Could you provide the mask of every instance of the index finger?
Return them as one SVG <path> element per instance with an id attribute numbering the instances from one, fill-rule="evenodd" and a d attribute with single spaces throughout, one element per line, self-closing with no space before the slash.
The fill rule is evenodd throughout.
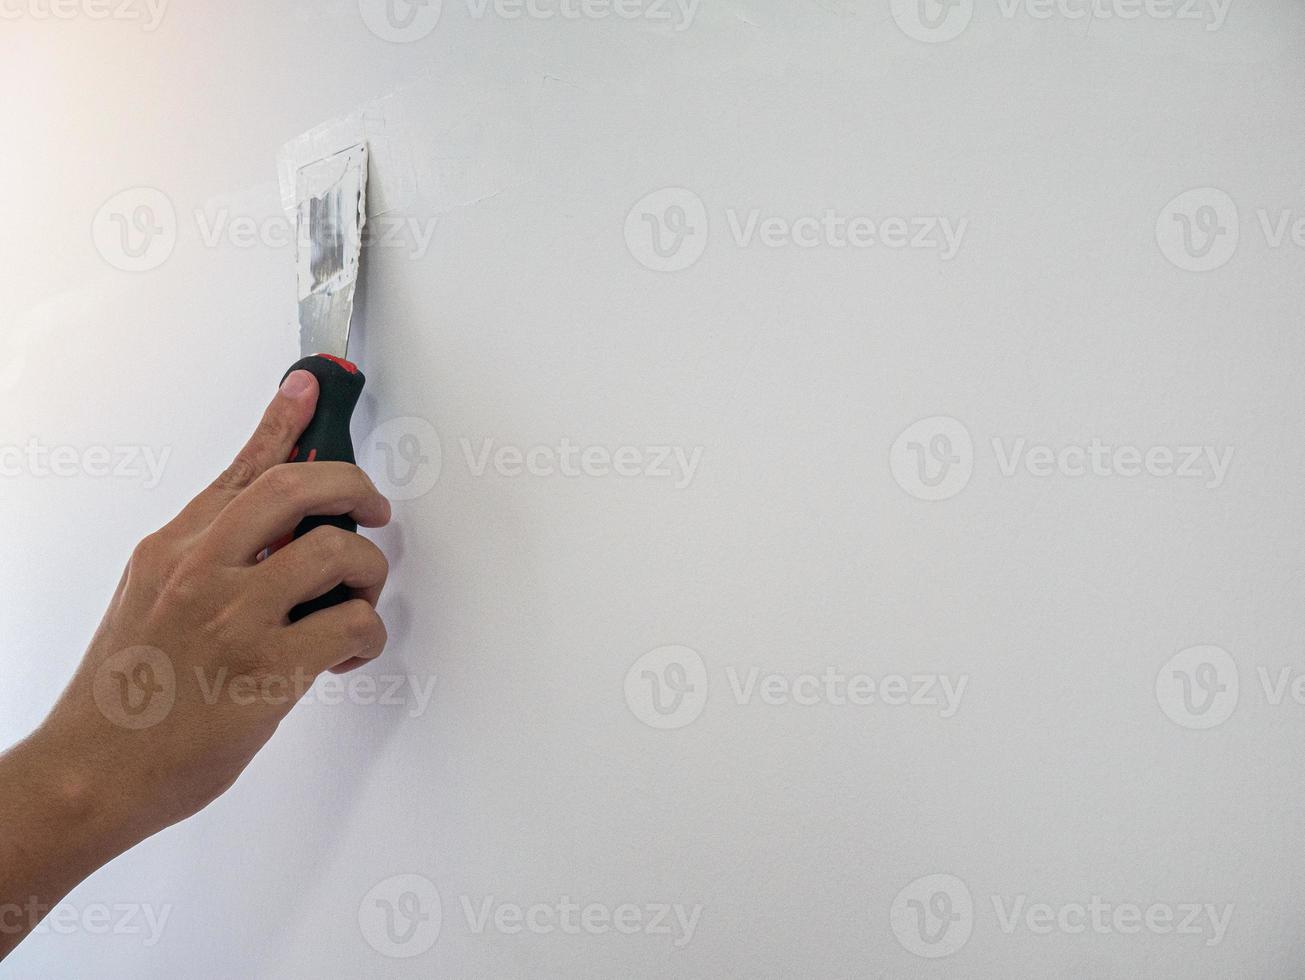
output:
<path id="1" fill-rule="evenodd" d="M 214 554 L 225 561 L 241 564 L 254 561 L 258 553 L 289 535 L 306 517 L 347 515 L 363 527 L 380 527 L 389 522 L 391 514 L 389 502 L 360 468 L 353 464 L 336 461 L 319 461 L 310 463 L 282 463 L 272 468 L 227 506 L 210 524 L 206 535 Z"/>

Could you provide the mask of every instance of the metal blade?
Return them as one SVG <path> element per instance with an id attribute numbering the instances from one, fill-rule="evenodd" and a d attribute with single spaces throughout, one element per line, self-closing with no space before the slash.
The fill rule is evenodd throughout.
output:
<path id="1" fill-rule="evenodd" d="M 296 176 L 298 293 L 301 354 L 327 353 L 342 357 L 346 356 L 362 247 L 362 234 L 366 219 L 366 192 L 368 165 L 368 145 L 362 143 L 299 169 Z"/>

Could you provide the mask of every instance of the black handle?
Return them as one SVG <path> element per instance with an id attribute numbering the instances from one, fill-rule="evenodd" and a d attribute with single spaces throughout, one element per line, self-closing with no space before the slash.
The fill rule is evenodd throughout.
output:
<path id="1" fill-rule="evenodd" d="M 286 375 L 296 370 L 307 370 L 315 376 L 319 384 L 319 397 L 314 415 L 288 462 L 339 461 L 354 463 L 355 457 L 350 431 L 351 417 L 365 383 L 365 378 L 355 365 L 341 358 L 323 354 L 316 354 L 301 359 L 287 370 Z M 321 596 L 296 606 L 290 613 L 290 620 L 297 621 L 314 612 L 337 605 L 352 598 L 351 590 L 340 583 Z M 306 517 L 293 532 L 296 540 L 318 526 L 331 525 L 356 533 L 357 524 L 346 515 Z"/>

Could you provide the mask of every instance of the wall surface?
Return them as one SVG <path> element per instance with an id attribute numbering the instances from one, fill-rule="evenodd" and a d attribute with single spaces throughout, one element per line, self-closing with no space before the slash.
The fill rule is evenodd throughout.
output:
<path id="1" fill-rule="evenodd" d="M 1289 0 L 813 0 L 726 2 L 468 0 L 114 5 L 0 3 L 0 188 L 0 535 L 0 742 L 14 741 L 40 720 L 82 653 L 134 541 L 167 520 L 239 447 L 297 346 L 293 257 L 281 211 L 280 165 L 364 136 L 373 146 L 373 218 L 353 351 L 371 378 L 356 426 L 362 461 L 396 500 L 396 522 L 375 536 L 391 557 L 388 654 L 342 688 L 316 689 L 226 798 L 98 872 L 0 970 L 14 977 L 1204 977 L 1300 975 L 1305 807 L 1305 514 L 1302 510 L 1305 329 L 1305 7 Z"/>

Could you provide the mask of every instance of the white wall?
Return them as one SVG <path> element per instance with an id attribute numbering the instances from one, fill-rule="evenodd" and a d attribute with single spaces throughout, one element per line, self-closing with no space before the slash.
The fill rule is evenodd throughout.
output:
<path id="1" fill-rule="evenodd" d="M 170 5 L 158 26 L 88 17 L 0 23 L 5 220 L 0 232 L 0 444 L 147 446 L 170 453 L 159 484 L 25 471 L 0 480 L 0 741 L 38 722 L 85 646 L 127 555 L 220 468 L 250 427 L 295 349 L 292 252 L 203 234 L 222 215 L 266 220 L 279 214 L 277 152 L 288 139 L 371 106 L 332 133 L 365 132 L 390 219 L 437 220 L 426 250 L 372 247 L 355 351 L 371 379 L 357 426 L 365 464 L 384 481 L 385 454 L 414 444 L 431 460 L 378 538 L 391 556 L 390 651 L 369 673 L 435 684 L 425 711 L 406 685 L 399 705 L 309 703 L 298 708 L 228 798 L 107 867 L 68 900 L 76 915 L 103 902 L 169 915 L 158 943 L 127 931 L 34 935 L 4 967 L 17 977 L 451 977 L 1225 976 L 1299 973 L 1304 706 L 1269 696 L 1281 670 L 1304 671 L 1301 247 L 1270 233 L 1304 207 L 1305 16 L 1290 0 L 1143 7 L 1091 19 L 961 0 L 940 44 L 909 37 L 916 7 L 849 0 L 696 7 L 687 30 L 660 23 L 503 17 L 449 0 L 426 37 L 385 42 L 366 27 L 357 3 Z M 463 452 L 494 444 L 702 448 L 691 479 L 476 475 Z M 763 216 L 945 217 L 966 224 L 958 249 L 740 246 L 732 238 L 754 208 Z M 476 933 L 463 910 L 493 902 L 703 906 L 690 942 L 673 934 Z M 965 685 L 960 706 L 775 705 L 736 694 L 753 670 L 790 676 L 938 674 Z M 1232 448 L 1224 478 L 1002 472 L 1017 443 Z M 1219 937 L 1068 929 L 1003 920 L 1019 896 L 1063 910 L 1077 902 L 1233 906 Z M 148 272 L 116 270 L 95 247 L 92 219 L 125 188 L 153 187 L 178 216 L 175 251 Z M 647 226 L 627 214 L 646 193 L 686 187 L 706 211 L 676 273 L 649 270 Z M 700 656 L 700 717 L 657 730 L 642 665 L 646 653 L 673 644 Z M 443 899 L 407 946 L 376 930 L 377 899 L 398 900 L 420 874 Z M 916 499 L 908 443 L 950 434 L 958 460 L 935 503 Z M 960 918 L 931 946 L 893 902 L 949 895 Z M 1183 251 L 1174 211 L 1215 216 L 1227 233 L 1205 259 Z M 1174 670 L 1241 686 L 1186 714 Z M 954 424 L 899 435 L 920 418 L 960 423 L 974 441 L 971 459 Z"/>

